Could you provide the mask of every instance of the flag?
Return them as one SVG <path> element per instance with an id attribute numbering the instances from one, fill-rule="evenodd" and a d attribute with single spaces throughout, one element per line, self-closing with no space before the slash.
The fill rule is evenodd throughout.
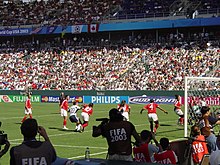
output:
<path id="1" fill-rule="evenodd" d="M 47 27 L 47 33 L 51 34 L 52 33 L 56 30 L 57 26 L 49 26 L 51 27 Z"/>
<path id="2" fill-rule="evenodd" d="M 94 33 L 98 32 L 99 28 L 99 24 L 89 24 L 88 27 L 88 32 L 90 33 Z"/>
<path id="3" fill-rule="evenodd" d="M 63 38 L 66 32 L 66 27 L 62 27 L 61 34 L 61 38 Z"/>
<path id="4" fill-rule="evenodd" d="M 35 34 L 39 33 L 42 29 L 42 27 L 38 27 L 34 29 L 32 29 L 31 34 Z"/>
<path id="5" fill-rule="evenodd" d="M 72 33 L 81 33 L 82 31 L 83 25 L 76 25 L 72 26 Z"/>

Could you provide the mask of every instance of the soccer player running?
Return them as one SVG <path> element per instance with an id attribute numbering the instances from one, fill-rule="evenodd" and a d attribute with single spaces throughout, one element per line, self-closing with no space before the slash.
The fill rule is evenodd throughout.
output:
<path id="1" fill-rule="evenodd" d="M 81 122 L 79 118 L 78 116 L 77 118 L 77 113 L 79 109 L 80 111 L 81 107 L 78 106 L 78 102 L 75 100 L 73 100 L 73 104 L 69 109 L 68 111 L 70 112 L 70 117 L 69 118 L 72 123 L 76 123 L 76 126 L 75 131 L 79 132 L 81 127 Z"/>
<path id="2" fill-rule="evenodd" d="M 31 98 L 31 94 L 29 93 L 28 92 L 27 97 L 25 104 L 25 115 L 22 120 L 21 122 L 23 123 L 27 118 L 29 115 L 29 118 L 33 119 L 32 118 L 32 111 Z"/>
<path id="3" fill-rule="evenodd" d="M 159 126 L 158 115 L 157 117 L 156 108 L 157 108 L 164 112 L 164 113 L 168 114 L 168 112 L 163 109 L 157 104 L 155 103 L 153 99 L 151 99 L 149 104 L 145 105 L 140 112 L 142 114 L 143 111 L 146 110 L 148 111 L 148 119 L 150 123 L 150 128 L 151 132 L 152 132 L 156 133 L 157 129 Z M 154 130 L 153 127 L 153 121 L 155 124 Z"/>
<path id="4" fill-rule="evenodd" d="M 65 95 L 65 98 L 61 105 L 61 115 L 63 118 L 63 129 L 67 130 L 69 128 L 66 127 L 67 121 L 67 117 L 68 117 L 67 113 L 69 106 L 68 105 L 68 101 L 70 97 L 68 96 L 70 95 Z"/>
<path id="5" fill-rule="evenodd" d="M 120 104 L 117 105 L 117 109 L 122 113 L 122 117 L 123 116 L 125 121 L 129 121 L 129 119 L 130 109 L 131 109 L 129 105 L 125 103 L 127 102 L 124 100 L 122 100 Z"/>
<path id="6" fill-rule="evenodd" d="M 175 113 L 179 116 L 178 123 L 178 124 L 183 125 L 184 123 L 184 115 L 181 109 L 181 104 L 182 106 L 181 102 L 181 98 L 180 95 L 175 95 L 174 110 Z"/>
<path id="7" fill-rule="evenodd" d="M 82 130 L 83 132 L 86 126 L 87 128 L 89 120 L 89 119 L 93 112 L 93 103 L 89 103 L 89 105 L 84 105 L 84 107 L 83 107 L 81 115 L 83 119 L 83 121 L 82 128 L 83 126 Z"/>

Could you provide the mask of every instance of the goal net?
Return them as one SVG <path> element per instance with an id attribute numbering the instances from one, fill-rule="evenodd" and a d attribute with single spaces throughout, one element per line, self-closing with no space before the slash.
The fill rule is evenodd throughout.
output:
<path id="1" fill-rule="evenodd" d="M 219 78 L 211 77 L 185 77 L 185 81 L 184 100 L 184 105 L 185 109 L 184 118 L 184 137 L 188 137 L 190 133 L 190 127 L 195 124 L 201 114 L 199 109 L 203 106 L 210 106 L 211 110 L 211 114 L 215 117 L 220 119 L 220 76 Z M 215 129 L 219 129 L 217 126 Z"/>

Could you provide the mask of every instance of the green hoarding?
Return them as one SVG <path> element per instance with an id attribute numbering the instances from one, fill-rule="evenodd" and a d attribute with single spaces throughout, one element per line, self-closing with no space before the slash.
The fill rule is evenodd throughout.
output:
<path id="1" fill-rule="evenodd" d="M 25 102 L 27 98 L 27 96 L 21 95 L 0 95 L 0 102 Z M 32 95 L 31 98 L 31 102 L 41 102 L 41 96 L 39 95 Z"/>

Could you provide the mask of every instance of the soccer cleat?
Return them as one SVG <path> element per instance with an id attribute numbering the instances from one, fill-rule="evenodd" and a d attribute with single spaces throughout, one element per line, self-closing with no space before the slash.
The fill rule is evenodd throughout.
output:
<path id="1" fill-rule="evenodd" d="M 65 125 L 63 128 L 64 130 L 68 130 L 68 129 Z"/>

